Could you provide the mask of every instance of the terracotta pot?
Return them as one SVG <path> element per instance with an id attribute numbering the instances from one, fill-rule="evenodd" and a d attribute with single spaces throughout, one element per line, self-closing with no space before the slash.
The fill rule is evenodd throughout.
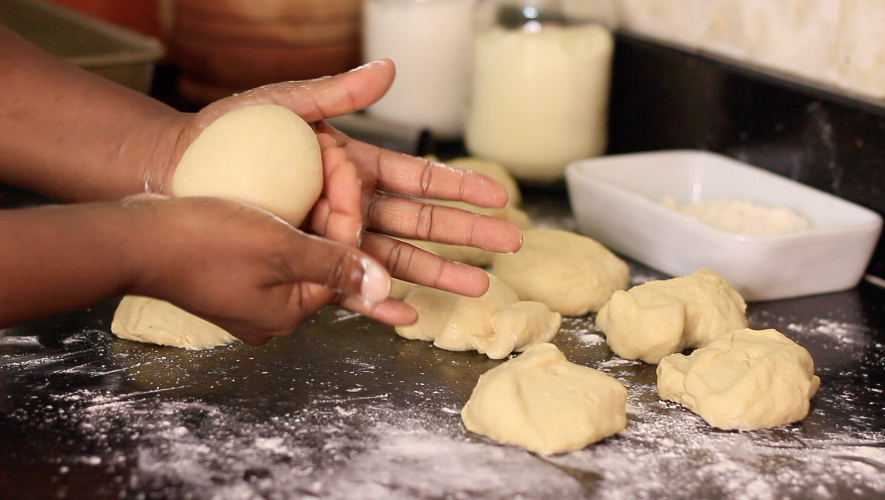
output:
<path id="1" fill-rule="evenodd" d="M 360 0 L 178 0 L 168 39 L 172 56 L 183 74 L 178 87 L 184 98 L 202 104 L 247 89 L 274 82 L 307 79 L 336 74 L 355 67 L 360 61 Z"/>

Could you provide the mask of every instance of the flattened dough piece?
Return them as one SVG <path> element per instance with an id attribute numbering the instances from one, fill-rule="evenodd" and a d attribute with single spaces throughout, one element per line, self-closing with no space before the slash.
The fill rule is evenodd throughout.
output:
<path id="1" fill-rule="evenodd" d="M 179 347 L 194 350 L 201 350 L 231 343 L 238 340 L 226 331 L 207 321 L 191 314 L 165 301 L 146 297 L 129 295 L 123 298 L 116 311 L 111 326 L 111 331 L 120 338 L 142 342 Z"/>
<path id="2" fill-rule="evenodd" d="M 454 351 L 477 350 L 493 359 L 500 359 L 515 351 L 521 351 L 532 345 L 552 339 L 558 331 L 561 317 L 542 304 L 519 301 L 515 293 L 494 277 L 490 275 L 490 288 L 484 295 L 477 298 L 469 297 L 414 284 L 404 301 L 415 308 L 420 316 L 414 325 L 395 327 L 397 334 L 408 339 L 432 341 L 436 347 Z"/>
<path id="3" fill-rule="evenodd" d="M 566 316 L 580 316 L 592 311 L 596 311 L 605 304 L 616 290 L 624 290 L 629 284 L 629 266 L 601 244 L 590 238 L 572 232 L 554 229 L 528 229 L 523 232 L 524 242 L 520 250 L 512 254 L 494 254 L 493 267 L 494 274 L 516 292 L 520 299 L 542 302 L 552 310 Z"/>
<path id="4" fill-rule="evenodd" d="M 258 105 L 235 110 L 227 113 L 210 124 L 187 149 L 177 167 L 173 179 L 172 192 L 175 197 L 204 196 L 227 198 L 251 204 L 271 212 L 296 227 L 301 223 L 320 195 L 323 183 L 321 151 L 314 131 L 303 119 L 285 107 L 274 105 Z"/>
<path id="5" fill-rule="evenodd" d="M 507 361 L 482 375 L 461 413 L 464 425 L 469 430 L 505 444 L 517 445 L 542 454 L 552 454 L 579 449 L 622 431 L 626 425 L 626 388 L 614 378 L 594 369 L 569 362 L 555 345 L 541 342 L 515 358 Z"/>
<path id="6" fill-rule="evenodd" d="M 811 399 L 819 388 L 820 380 L 814 373 L 814 364 L 809 352 L 776 330 L 760 330 L 743 329 L 723 335 L 705 347 L 694 351 L 688 356 L 676 353 L 663 358 L 657 368 L 658 382 L 658 393 L 661 398 L 679 403 L 699 415 L 708 423 L 716 428 L 749 430 L 772 427 L 800 420 L 808 414 Z"/>
<path id="7" fill-rule="evenodd" d="M 276 215 L 297 228 L 320 195 L 323 183 L 322 162 L 320 148 L 314 131 L 303 119 L 285 107 L 274 105 L 258 105 L 228 112 L 209 125 L 188 148 L 179 163 L 173 178 L 172 192 L 175 197 L 209 196 L 233 199 L 259 207 Z M 112 332 L 121 337 L 139 341 L 196 349 L 202 349 L 229 343 L 235 340 L 228 332 L 166 302 L 142 298 L 126 297 L 116 311 Z"/>
<path id="8" fill-rule="evenodd" d="M 596 324 L 606 336 L 606 341 L 614 353 L 625 359 L 639 359 L 655 365 L 665 356 L 689 348 L 704 347 L 722 334 L 747 327 L 745 301 L 728 283 L 723 277 L 712 271 L 703 268 L 689 276 L 649 282 L 632 288 L 627 291 L 616 291 L 596 316 Z"/>

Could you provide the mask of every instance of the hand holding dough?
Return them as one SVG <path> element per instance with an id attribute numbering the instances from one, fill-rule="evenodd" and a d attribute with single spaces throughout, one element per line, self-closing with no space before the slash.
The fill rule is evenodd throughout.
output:
<path id="1" fill-rule="evenodd" d="M 231 111 L 210 124 L 187 149 L 176 169 L 173 179 L 172 193 L 177 197 L 208 196 L 227 198 L 251 204 L 271 212 L 297 227 L 312 208 L 322 191 L 323 179 L 321 151 L 314 130 L 296 114 L 284 107 L 275 105 L 260 105 Z M 126 296 L 117 308 L 110 330 L 120 338 L 194 349 L 203 349 L 234 342 L 235 338 L 224 330 L 167 302 L 151 298 Z"/>
<path id="2" fill-rule="evenodd" d="M 758 331 L 746 328 L 723 335 L 705 347 L 694 351 L 688 356 L 676 353 L 663 358 L 657 368 L 659 397 L 681 404 L 699 415 L 708 423 L 716 428 L 749 430 L 772 427 L 800 420 L 806 416 L 810 407 L 809 401 L 817 391 L 821 380 L 814 373 L 814 363 L 808 351 L 774 329 Z"/>
<path id="3" fill-rule="evenodd" d="M 626 427 L 626 388 L 614 378 L 596 370 L 569 362 L 554 344 L 543 343 L 533 346 L 517 357 L 507 361 L 482 375 L 461 413 L 465 427 L 472 432 L 484 435 L 500 443 L 518 445 L 545 455 L 580 449 L 592 443 L 619 432 Z"/>
<path id="4" fill-rule="evenodd" d="M 521 194 L 515 180 L 503 166 L 496 162 L 470 157 L 462 157 L 450 161 L 446 164 L 457 169 L 472 170 L 490 176 L 505 187 L 509 196 L 509 202 L 506 207 L 493 209 L 480 207 L 466 203 L 436 200 L 426 200 L 431 203 L 456 208 L 473 212 L 511 222 L 522 230 L 533 227 L 528 215 L 518 208 L 521 201 Z M 437 255 L 446 259 L 479 267 L 483 267 L 491 265 L 496 252 L 469 246 L 453 245 L 429 241 L 408 239 L 404 240 L 415 246 Z"/>
<path id="5" fill-rule="evenodd" d="M 559 329 L 561 317 L 542 304 L 530 302 L 520 302 L 515 293 L 490 274 L 490 287 L 483 296 L 475 298 L 418 285 L 412 287 L 404 301 L 419 312 L 419 320 L 413 325 L 396 327 L 397 334 L 405 338 L 432 341 L 436 347 L 454 351 L 476 350 L 494 359 L 502 359 L 514 351 L 521 351 L 535 344 L 548 341 L 554 337 Z"/>
<path id="6" fill-rule="evenodd" d="M 522 248 L 514 254 L 494 254 L 493 273 L 518 294 L 521 300 L 537 301 L 545 304 L 552 310 L 566 316 L 581 316 L 590 311 L 597 311 L 616 291 L 625 289 L 629 283 L 629 267 L 625 262 L 595 240 L 572 232 L 554 229 L 528 229 L 523 232 L 524 240 Z"/>
<path id="7" fill-rule="evenodd" d="M 689 276 L 650 282 L 636 286 L 627 291 L 616 291 L 596 316 L 596 324 L 606 336 L 606 340 L 613 352 L 624 359 L 641 359 L 647 363 L 656 364 L 665 356 L 688 348 L 703 347 L 724 333 L 747 327 L 746 304 L 743 299 L 728 283 L 724 278 L 705 267 Z"/>

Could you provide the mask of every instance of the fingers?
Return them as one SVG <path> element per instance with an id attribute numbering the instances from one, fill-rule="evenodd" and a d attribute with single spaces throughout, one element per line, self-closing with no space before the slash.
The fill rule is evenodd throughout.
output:
<path id="1" fill-rule="evenodd" d="M 390 275 L 386 270 L 367 254 L 351 246 L 326 239 L 301 233 L 301 237 L 290 239 L 289 246 L 282 250 L 282 254 L 277 266 L 277 283 L 267 283 L 271 286 L 286 282 L 300 282 L 304 281 L 320 285 L 340 293 L 354 296 L 370 306 L 381 302 L 389 296 L 390 288 Z"/>
<path id="2" fill-rule="evenodd" d="M 517 226 L 503 220 L 470 212 L 456 208 L 429 204 L 397 197 L 378 195 L 368 205 L 366 221 L 367 227 L 374 231 L 394 236 L 460 245 L 467 245 L 498 252 L 515 252 L 521 247 L 522 235 Z"/>
<path id="3" fill-rule="evenodd" d="M 486 272 L 478 268 L 447 260 L 402 241 L 372 233 L 364 233 L 361 247 L 364 251 L 386 266 L 392 276 L 399 279 L 468 296 L 482 296 L 487 290 L 490 283 Z"/>
<path id="4" fill-rule="evenodd" d="M 213 103 L 211 113 L 223 114 L 234 109 L 261 104 L 278 104 L 288 108 L 310 123 L 332 117 L 346 114 L 366 108 L 384 95 L 393 82 L 395 71 L 393 62 L 387 59 L 370 63 L 339 75 L 312 80 L 278 83 L 257 88 Z"/>
<path id="5" fill-rule="evenodd" d="M 370 306 L 368 306 L 357 298 L 349 296 L 344 296 L 338 303 L 343 307 L 379 321 L 395 326 L 404 326 L 413 324 L 418 320 L 418 315 L 414 308 L 398 300 L 388 298 L 388 299 L 380 303 Z"/>
<path id="6" fill-rule="evenodd" d="M 321 147 L 324 179 L 322 195 L 312 210 L 309 226 L 312 232 L 339 242 L 357 246 L 362 229 L 362 202 L 359 179 L 355 167 L 347 160 L 343 149 L 335 146 L 335 142 L 330 136 L 321 133 L 317 136 Z"/>
<path id="7" fill-rule="evenodd" d="M 346 150 L 348 157 L 361 169 L 365 169 L 370 172 L 377 188 L 383 190 L 407 196 L 445 200 L 461 200 L 481 207 L 498 208 L 506 206 L 509 198 L 506 188 L 489 176 L 471 171 L 459 169 L 437 162 L 387 150 L 352 139 L 327 124 L 319 124 L 319 130 L 334 137 L 338 145 Z"/>

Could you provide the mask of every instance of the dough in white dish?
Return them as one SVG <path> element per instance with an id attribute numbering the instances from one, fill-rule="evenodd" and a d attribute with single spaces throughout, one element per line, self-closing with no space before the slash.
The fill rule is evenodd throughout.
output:
<path id="1" fill-rule="evenodd" d="M 521 351 L 535 344 L 548 341 L 556 335 L 562 318 L 541 303 L 520 302 L 515 293 L 494 277 L 490 275 L 490 288 L 483 296 L 474 298 L 414 284 L 404 301 L 418 311 L 419 319 L 414 325 L 396 327 L 395 332 L 404 338 L 431 341 L 439 348 L 455 351 L 477 350 L 493 359 L 500 359 L 515 351 Z"/>
<path id="2" fill-rule="evenodd" d="M 111 326 L 111 331 L 120 338 L 141 342 L 180 347 L 193 350 L 201 350 L 231 343 L 238 340 L 221 328 L 203 319 L 186 312 L 165 301 L 146 297 L 129 295 L 123 298 L 116 311 Z"/>
<path id="3" fill-rule="evenodd" d="M 597 311 L 612 295 L 616 290 L 624 290 L 629 284 L 629 266 L 605 247 L 591 238 L 571 232 L 557 229 L 528 229 L 523 232 L 524 242 L 520 250 L 512 254 L 494 254 L 493 271 L 495 275 L 517 293 L 520 299 L 542 302 L 552 310 L 566 316 L 581 316 L 591 311 Z"/>
<path id="4" fill-rule="evenodd" d="M 655 365 L 665 356 L 689 348 L 704 347 L 722 334 L 747 327 L 745 301 L 728 283 L 723 277 L 712 271 L 703 268 L 689 276 L 648 282 L 625 291 L 617 291 L 599 311 L 595 322 L 606 336 L 606 341 L 614 353 L 625 359 L 639 359 Z"/>
<path id="5" fill-rule="evenodd" d="M 502 443 L 517 445 L 542 454 L 553 454 L 579 449 L 622 431 L 626 425 L 626 388 L 614 378 L 597 370 L 569 362 L 555 345 L 548 343 L 541 343 L 529 348 L 522 354 L 492 369 L 481 376 L 470 398 L 461 411 L 463 423 L 467 429 Z"/>
<path id="6" fill-rule="evenodd" d="M 323 184 L 321 151 L 314 131 L 304 120 L 288 109 L 278 105 L 258 105 L 228 112 L 209 125 L 188 148 L 179 163 L 173 178 L 172 192 L 175 197 L 206 196 L 226 198 L 250 204 L 271 212 L 297 228 L 320 196 Z M 167 302 L 141 297 L 125 297 L 116 311 L 111 329 L 119 337 L 138 341 L 196 349 L 208 348 L 233 342 L 235 338 L 224 330 Z"/>
<path id="7" fill-rule="evenodd" d="M 773 427 L 800 420 L 809 413 L 810 403 L 820 384 L 820 379 L 814 375 L 814 364 L 809 352 L 776 330 L 760 330 L 742 329 L 725 334 L 703 348 L 696 350 L 687 356 L 678 353 L 664 357 L 657 368 L 658 382 L 658 393 L 661 398 L 679 403 L 699 415 L 709 424 L 717 428 L 748 430 Z"/>

